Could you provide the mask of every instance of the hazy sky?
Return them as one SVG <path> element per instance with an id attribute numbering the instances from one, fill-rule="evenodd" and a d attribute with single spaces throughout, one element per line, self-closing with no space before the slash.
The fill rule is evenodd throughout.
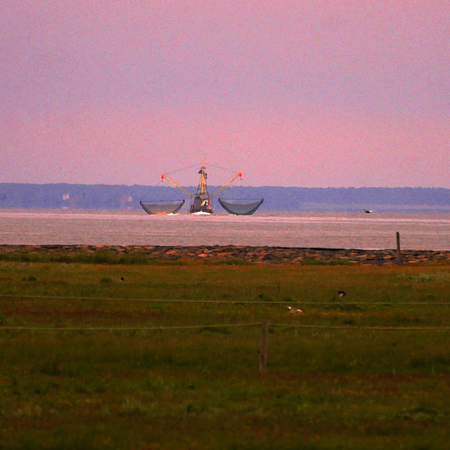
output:
<path id="1" fill-rule="evenodd" d="M 201 162 L 204 153 L 207 163 L 243 171 L 245 180 L 253 186 L 268 185 L 315 187 L 391 187 L 414 186 L 450 188 L 450 3 L 446 0 L 122 0 L 0 0 L 0 182 L 156 185 L 161 174 Z M 194 185 L 197 181 L 196 170 L 178 173 L 180 183 Z M 211 167 L 209 183 L 219 184 Z"/>

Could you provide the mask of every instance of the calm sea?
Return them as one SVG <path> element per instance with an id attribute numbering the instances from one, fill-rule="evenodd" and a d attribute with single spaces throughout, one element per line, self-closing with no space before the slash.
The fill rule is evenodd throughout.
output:
<path id="1" fill-rule="evenodd" d="M 262 214 L 250 216 L 232 216 L 228 215 L 196 216 L 185 214 L 170 216 L 152 216 L 136 211 L 77 211 L 63 210 L 43 211 L 23 210 L 19 211 L 3 210 L 0 214 L 0 244 L 68 244 L 123 245 L 230 245 L 342 248 L 378 249 L 396 248 L 396 231 L 400 232 L 402 249 L 413 249 L 450 250 L 450 214 L 438 214 L 332 213 Z"/>

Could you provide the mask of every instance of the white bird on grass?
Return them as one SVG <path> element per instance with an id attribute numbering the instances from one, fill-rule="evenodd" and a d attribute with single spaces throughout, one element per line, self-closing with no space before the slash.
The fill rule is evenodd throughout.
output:
<path id="1" fill-rule="evenodd" d="M 293 308 L 292 306 L 287 306 L 287 307 L 290 311 L 290 313 L 301 313 L 304 312 L 300 309 Z"/>

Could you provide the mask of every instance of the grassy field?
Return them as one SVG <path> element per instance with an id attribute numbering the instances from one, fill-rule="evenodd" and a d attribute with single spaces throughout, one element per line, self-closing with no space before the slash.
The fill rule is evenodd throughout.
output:
<path id="1" fill-rule="evenodd" d="M 450 449 L 450 328 L 450 270 L 450 266 L 428 265 L 374 267 L 343 265 L 323 266 L 234 264 L 166 262 L 113 264 L 106 259 L 55 262 L 34 258 L 3 258 L 0 267 L 0 449 L 281 449 Z M 259 373 L 260 321 L 269 320 L 268 368 L 264 375 Z M 302 308 L 303 314 L 291 314 L 286 305 Z M 346 291 L 346 297 L 338 297 L 339 290 Z"/>

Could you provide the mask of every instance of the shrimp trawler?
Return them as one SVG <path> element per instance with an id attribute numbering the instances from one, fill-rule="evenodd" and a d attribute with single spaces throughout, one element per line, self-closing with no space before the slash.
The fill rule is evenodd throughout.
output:
<path id="1" fill-rule="evenodd" d="M 196 193 L 194 195 L 176 182 L 166 174 L 162 174 L 160 183 L 167 181 L 188 196 L 191 200 L 188 213 L 198 215 L 210 215 L 214 213 L 214 209 L 212 205 L 212 199 L 226 188 L 230 187 L 233 182 L 238 179 L 242 179 L 242 172 L 238 172 L 228 181 L 213 193 L 209 195 L 207 184 L 207 174 L 206 170 L 205 157 L 203 159 L 199 172 L 200 177 Z M 219 198 L 218 200 L 221 206 L 229 213 L 235 215 L 250 215 L 254 213 L 264 201 L 263 198 L 251 201 L 239 199 L 229 199 Z M 159 200 L 148 201 L 141 200 L 140 204 L 145 211 L 149 214 L 177 214 L 185 203 L 184 199 L 177 200 L 169 199 L 161 199 Z"/>

